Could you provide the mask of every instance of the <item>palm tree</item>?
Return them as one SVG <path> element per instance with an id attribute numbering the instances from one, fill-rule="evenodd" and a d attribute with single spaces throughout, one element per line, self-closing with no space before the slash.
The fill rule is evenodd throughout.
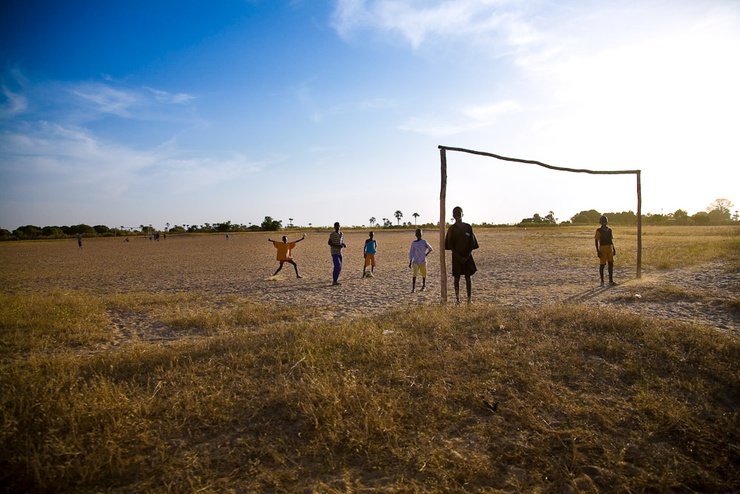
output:
<path id="1" fill-rule="evenodd" d="M 420 216 L 419 214 L 415 212 L 411 215 L 415 218 L 414 220 L 414 224 L 416 227 L 416 221 L 419 216 Z"/>
<path id="2" fill-rule="evenodd" d="M 369 219 L 370 225 L 372 228 L 376 222 L 376 218 L 374 216 Z"/>
<path id="3" fill-rule="evenodd" d="M 403 213 L 399 210 L 397 210 L 394 214 L 394 215 L 397 220 L 399 225 L 400 225 L 400 220 L 403 216 Z"/>

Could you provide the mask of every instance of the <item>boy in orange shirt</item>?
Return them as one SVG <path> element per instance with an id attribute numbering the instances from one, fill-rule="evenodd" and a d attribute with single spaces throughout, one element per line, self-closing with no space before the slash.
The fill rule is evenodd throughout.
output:
<path id="1" fill-rule="evenodd" d="M 268 241 L 273 243 L 277 250 L 277 260 L 281 263 L 273 275 L 274 277 L 282 268 L 284 263 L 288 262 L 294 266 L 297 278 L 303 278 L 299 274 L 297 265 L 292 257 L 292 250 L 296 245 L 299 242 L 305 239 L 306 235 L 304 233 L 302 238 L 290 243 L 289 244 L 287 236 L 282 236 L 282 243 L 268 238 Z"/>

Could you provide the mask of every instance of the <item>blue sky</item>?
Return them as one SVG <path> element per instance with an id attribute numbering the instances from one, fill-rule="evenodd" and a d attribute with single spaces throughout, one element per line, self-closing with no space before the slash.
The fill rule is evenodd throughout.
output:
<path id="1" fill-rule="evenodd" d="M 570 168 L 642 169 L 643 213 L 701 212 L 716 198 L 727 198 L 740 208 L 740 3 L 735 0 L 520 1 L 498 0 L 292 0 L 156 1 L 4 0 L 0 15 L 0 227 L 96 224 L 123 226 L 261 222 L 266 215 L 299 225 L 364 224 L 403 212 L 403 221 L 436 222 L 439 215 L 440 145 L 473 149 Z M 562 173 L 451 152 L 448 156 L 448 209 L 461 204 L 468 222 L 508 223 L 551 210 L 563 221 L 582 210 L 621 211 L 636 209 L 634 176 L 598 176 Z"/>

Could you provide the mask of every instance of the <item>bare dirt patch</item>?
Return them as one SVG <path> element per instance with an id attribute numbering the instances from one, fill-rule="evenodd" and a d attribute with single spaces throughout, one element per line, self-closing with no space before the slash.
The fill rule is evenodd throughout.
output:
<path id="1" fill-rule="evenodd" d="M 347 232 L 341 286 L 331 286 L 332 264 L 327 243 L 329 231 L 313 231 L 293 250 L 303 278 L 298 280 L 289 264 L 276 276 L 271 276 L 277 267 L 274 248 L 267 238 L 283 235 L 258 233 L 223 235 L 168 236 L 166 240 L 152 241 L 139 237 L 126 242 L 118 238 L 87 239 L 81 251 L 74 240 L 6 243 L 0 245 L 0 267 L 3 289 L 10 292 L 67 289 L 103 294 L 134 292 L 163 293 L 197 292 L 215 300 L 235 294 L 260 302 L 297 305 L 326 318 L 352 317 L 382 313 L 388 309 L 440 303 L 439 232 L 427 231 L 424 236 L 436 250 L 429 257 L 427 291 L 411 293 L 411 271 L 408 267 L 408 249 L 414 238 L 413 230 L 376 230 L 378 266 L 374 278 L 362 278 L 362 248 L 368 232 Z M 617 288 L 598 288 L 598 263 L 593 253 L 591 229 L 547 236 L 533 230 L 476 230 L 481 248 L 474 253 L 479 270 L 473 279 L 474 303 L 526 308 L 546 304 L 587 304 L 596 307 L 607 305 L 653 317 L 662 317 L 715 327 L 720 330 L 740 335 L 740 315 L 737 308 L 737 295 L 740 291 L 740 274 L 720 262 L 678 270 L 660 271 L 644 268 L 642 279 L 636 280 L 635 266 L 616 263 Z M 119 339 L 173 339 L 179 337 L 153 319 L 134 312 L 116 311 L 109 313 Z M 448 277 L 448 294 L 453 301 L 452 276 Z M 301 235 L 287 232 L 291 240 Z"/>

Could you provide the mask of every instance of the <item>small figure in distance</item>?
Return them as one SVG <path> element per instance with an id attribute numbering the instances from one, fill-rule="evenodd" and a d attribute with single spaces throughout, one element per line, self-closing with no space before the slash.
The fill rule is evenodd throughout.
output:
<path id="1" fill-rule="evenodd" d="M 330 235 L 328 242 L 329 245 L 334 267 L 333 272 L 333 281 L 332 285 L 336 286 L 340 285 L 338 279 L 342 269 L 343 258 L 342 253 L 342 249 L 346 247 L 343 234 L 340 230 L 340 222 L 334 222 L 334 230 Z"/>
<path id="2" fill-rule="evenodd" d="M 456 299 L 456 303 L 460 304 L 459 289 L 460 277 L 464 275 L 466 283 L 467 300 L 468 304 L 471 303 L 472 285 L 471 276 L 478 271 L 471 252 L 479 247 L 471 226 L 462 221 L 463 212 L 461 207 L 458 206 L 453 209 L 453 216 L 455 223 L 449 227 L 445 240 L 445 250 L 452 250 L 452 272 L 454 279 L 454 284 Z"/>
<path id="3" fill-rule="evenodd" d="M 377 242 L 374 238 L 374 233 L 369 231 L 369 238 L 365 242 L 363 250 L 364 262 L 363 272 L 362 277 L 364 278 L 367 274 L 366 270 L 369 265 L 371 269 L 369 274 L 370 278 L 374 276 L 374 269 L 376 265 L 375 255 L 377 250 Z"/>
<path id="4" fill-rule="evenodd" d="M 595 233 L 595 246 L 600 262 L 599 272 L 600 274 L 600 286 L 605 287 L 604 276 L 604 267 L 608 264 L 609 285 L 614 286 L 618 285 L 613 278 L 614 257 L 616 256 L 616 250 L 614 244 L 612 230 L 607 226 L 608 220 L 607 216 L 602 215 L 599 220 L 600 226 Z"/>
<path id="5" fill-rule="evenodd" d="M 268 238 L 268 241 L 273 243 L 277 250 L 277 260 L 281 263 L 273 275 L 274 277 L 283 268 L 283 264 L 287 262 L 293 265 L 294 267 L 297 278 L 302 278 L 299 273 L 297 264 L 295 262 L 292 257 L 292 249 L 295 248 L 296 244 L 306 238 L 306 234 L 304 232 L 303 237 L 293 242 L 288 243 L 288 236 L 282 236 L 282 243 Z"/>
<path id="6" fill-rule="evenodd" d="M 424 291 L 426 286 L 426 257 L 434 250 L 426 240 L 422 238 L 423 234 L 421 229 L 416 229 L 416 240 L 411 243 L 409 254 L 409 269 L 413 266 L 412 285 L 412 293 L 415 291 L 417 276 L 420 273 L 422 277 L 422 286 L 420 291 Z"/>
<path id="7" fill-rule="evenodd" d="M 78 234 L 77 236 L 78 250 L 81 249 L 82 249 L 82 239 L 81 235 Z"/>

